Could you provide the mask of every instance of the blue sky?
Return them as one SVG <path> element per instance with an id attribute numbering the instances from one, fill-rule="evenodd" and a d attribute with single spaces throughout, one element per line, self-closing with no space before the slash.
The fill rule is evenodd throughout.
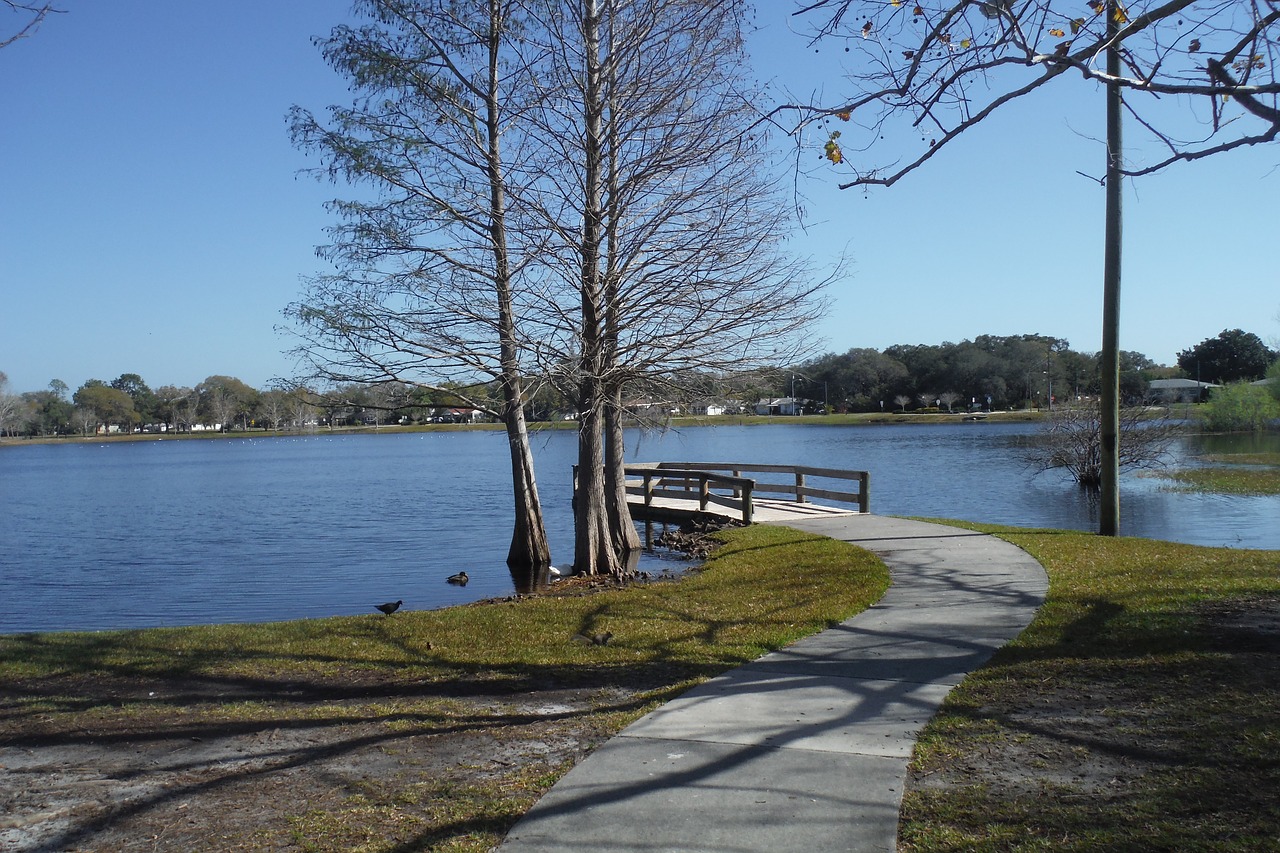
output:
<path id="1" fill-rule="evenodd" d="M 151 385 L 192 385 L 213 374 L 233 375 L 260 389 L 291 370 L 277 328 L 303 277 L 323 269 L 314 252 L 331 220 L 321 205 L 339 191 L 296 173 L 312 163 L 289 143 L 285 114 L 293 103 L 317 110 L 347 99 L 344 83 L 326 66 L 310 40 L 347 18 L 347 0 L 226 0 L 217 4 L 145 0 L 61 0 L 65 13 L 50 18 L 35 36 L 0 51 L 0 365 L 15 392 L 42 389 L 55 377 L 76 388 L 86 380 L 137 372 Z M 1102 190 L 1075 171 L 1100 172 L 1101 98 L 1086 84 L 1067 81 L 993 121 L 893 188 L 842 192 L 833 186 L 840 175 L 820 168 L 801 185 L 810 219 L 794 248 L 822 264 L 843 250 L 850 256 L 849 275 L 832 289 L 833 309 L 813 325 L 822 351 L 963 340 L 982 334 L 1040 333 L 1065 338 L 1081 352 L 1100 348 Z M 1229 328 L 1243 328 L 1275 345 L 1280 333 L 1280 275 L 1276 269 L 1278 153 L 1273 145 L 1177 168 L 1132 183 L 1127 190 L 1121 346 L 1171 365 L 1180 351 Z M 786 28 L 790 3 L 760 2 L 757 73 L 800 94 L 841 92 L 836 47 L 816 54 Z"/>

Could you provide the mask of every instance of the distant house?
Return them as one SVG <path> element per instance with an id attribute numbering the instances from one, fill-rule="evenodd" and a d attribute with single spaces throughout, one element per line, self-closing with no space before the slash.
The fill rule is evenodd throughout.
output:
<path id="1" fill-rule="evenodd" d="M 671 416 L 681 415 L 680 409 L 673 402 L 645 397 L 632 400 L 624 403 L 623 407 L 626 412 L 633 417 L 641 420 L 662 421 Z"/>
<path id="2" fill-rule="evenodd" d="M 760 400 L 755 404 L 754 408 L 756 415 L 801 415 L 805 402 L 802 398 L 786 397 L 783 398 L 768 398 Z"/>
<path id="3" fill-rule="evenodd" d="M 1171 402 L 1197 402 L 1207 390 L 1222 386 L 1211 383 L 1188 379 L 1175 378 L 1152 380 L 1148 386 L 1148 395 L 1149 399 Z"/>
<path id="4" fill-rule="evenodd" d="M 437 420 L 441 422 L 462 424 L 471 423 L 481 423 L 485 421 L 485 415 L 477 409 L 466 407 L 450 408 L 439 413 Z"/>
<path id="5" fill-rule="evenodd" d="M 720 400 L 708 400 L 696 403 L 692 408 L 694 414 L 701 416 L 716 416 L 730 413 L 730 406 L 726 401 Z"/>

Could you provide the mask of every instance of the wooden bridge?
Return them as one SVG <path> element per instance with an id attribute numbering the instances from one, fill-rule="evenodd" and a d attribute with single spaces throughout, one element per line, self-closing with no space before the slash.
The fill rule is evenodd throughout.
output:
<path id="1" fill-rule="evenodd" d="M 820 515 L 832 515 L 869 512 L 869 472 L 801 466 L 728 463 L 662 462 L 664 463 L 626 465 L 628 504 L 633 520 L 641 521 L 680 522 L 701 513 L 739 520 L 746 524 L 757 522 L 781 522 Z M 815 498 L 842 504 L 834 506 L 810 502 Z M 780 500 L 770 495 L 788 495 Z"/>

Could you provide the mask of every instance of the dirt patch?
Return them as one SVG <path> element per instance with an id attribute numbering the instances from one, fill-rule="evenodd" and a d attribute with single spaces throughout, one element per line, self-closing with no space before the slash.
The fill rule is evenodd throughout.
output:
<path id="1" fill-rule="evenodd" d="M 1276 790 L 1275 745 L 1280 729 L 1275 709 L 1280 703 L 1280 598 L 1257 596 L 1202 604 L 1186 614 L 1184 640 L 1166 656 L 1134 655 L 1074 660 L 1069 653 L 1053 659 L 1010 665 L 1003 673 L 1018 689 L 1005 682 L 987 691 L 979 686 L 948 705 L 937 721 L 945 747 L 926 748 L 913 765 L 904 802 L 905 850 L 927 848 L 949 830 L 969 838 L 992 838 L 992 849 L 1010 849 L 1033 838 L 1067 849 L 1109 849 L 1107 838 L 1129 838 L 1133 823 L 1147 821 L 1152 849 L 1180 849 L 1188 839 L 1219 849 L 1262 849 L 1250 846 L 1272 832 Z"/>
<path id="2" fill-rule="evenodd" d="M 634 707 L 635 689 L 601 686 L 555 687 L 495 697 L 492 685 L 408 685 L 400 695 L 386 685 L 367 685 L 378 698 L 371 703 L 351 690 L 300 689 L 295 683 L 277 685 L 285 701 L 263 700 L 262 684 L 240 708 L 223 688 L 201 683 L 148 685 L 145 701 L 128 701 L 143 685 L 104 679 L 51 684 L 6 686 L 0 720 L 0 848 L 7 851 L 262 850 L 346 849 L 372 843 L 376 849 L 426 849 L 447 838 L 472 837 L 478 849 L 497 839 L 560 769 L 575 762 L 608 736 L 607 714 Z M 469 830 L 454 823 L 476 820 L 473 808 L 449 816 L 460 795 L 506 803 Z"/>

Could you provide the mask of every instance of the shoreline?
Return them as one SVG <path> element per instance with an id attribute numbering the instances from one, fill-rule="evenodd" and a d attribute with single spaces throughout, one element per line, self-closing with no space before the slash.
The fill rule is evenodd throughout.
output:
<path id="1" fill-rule="evenodd" d="M 802 425 L 833 426 L 858 426 L 963 424 L 981 422 L 1008 423 L 1030 423 L 1044 420 L 1047 413 L 1037 410 L 994 411 L 975 418 L 965 413 L 869 413 L 785 416 L 737 415 L 676 417 L 662 423 L 633 421 L 626 428 L 659 429 L 686 427 Z M 402 426 L 322 428 L 299 430 L 255 430 L 146 433 L 82 436 L 0 436 L 0 448 L 48 444 L 123 443 L 141 441 L 184 440 L 216 440 L 240 438 L 289 438 L 318 436 L 395 434 L 428 432 L 495 431 L 503 429 L 500 423 L 480 424 L 427 424 Z M 542 421 L 529 423 L 530 434 L 546 430 L 576 429 L 577 421 Z"/>

